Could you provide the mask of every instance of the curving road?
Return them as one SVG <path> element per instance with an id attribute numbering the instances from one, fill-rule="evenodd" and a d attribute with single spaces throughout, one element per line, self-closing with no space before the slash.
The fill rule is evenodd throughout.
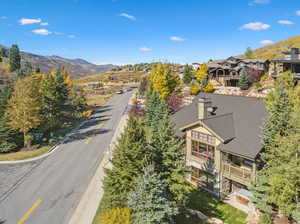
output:
<path id="1" fill-rule="evenodd" d="M 107 104 L 99 109 L 80 129 L 71 134 L 69 139 L 59 146 L 59 148 L 47 157 L 38 161 L 20 164 L 0 165 L 0 224 L 67 224 L 79 202 L 81 197 L 88 185 L 109 146 L 114 132 L 122 115 L 126 110 L 131 94 L 128 92 L 122 95 L 117 95 L 111 98 Z"/>

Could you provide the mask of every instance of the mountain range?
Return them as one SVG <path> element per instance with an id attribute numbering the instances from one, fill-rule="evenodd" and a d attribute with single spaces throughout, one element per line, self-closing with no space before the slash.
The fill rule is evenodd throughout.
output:
<path id="1" fill-rule="evenodd" d="M 41 72 L 44 73 L 49 73 L 55 68 L 57 68 L 61 66 L 64 66 L 67 71 L 74 77 L 72 78 L 77 78 L 92 74 L 96 74 L 96 73 L 108 71 L 118 67 L 118 66 L 112 64 L 98 65 L 94 64 L 82 59 L 76 58 L 78 59 L 69 59 L 58 56 L 43 56 L 22 51 L 21 52 L 21 59 L 22 63 L 28 62 L 35 68 L 40 68 Z M 4 47 L 7 51 L 8 49 Z"/>

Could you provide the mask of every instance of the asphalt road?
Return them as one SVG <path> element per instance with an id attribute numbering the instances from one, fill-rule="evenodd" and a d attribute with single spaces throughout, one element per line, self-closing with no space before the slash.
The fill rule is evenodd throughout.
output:
<path id="1" fill-rule="evenodd" d="M 109 146 L 114 132 L 122 115 L 126 109 L 131 93 L 126 93 L 112 97 L 107 104 L 96 111 L 89 121 L 78 130 L 71 135 L 70 139 L 60 146 L 57 150 L 47 157 L 36 162 L 14 165 L 0 165 L 0 187 L 2 183 L 0 194 L 0 224 L 67 224 L 76 208 L 82 196 Z"/>

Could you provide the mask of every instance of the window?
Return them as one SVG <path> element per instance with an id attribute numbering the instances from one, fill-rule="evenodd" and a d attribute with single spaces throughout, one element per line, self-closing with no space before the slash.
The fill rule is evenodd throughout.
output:
<path id="1" fill-rule="evenodd" d="M 214 137 L 210 135 L 205 134 L 197 131 L 192 131 L 191 134 L 193 139 L 194 139 L 198 140 L 202 142 L 206 142 L 213 145 L 215 144 L 215 137 Z"/>
<path id="2" fill-rule="evenodd" d="M 192 155 L 199 158 L 203 158 L 211 160 L 214 160 L 214 147 L 197 141 L 192 140 Z"/>

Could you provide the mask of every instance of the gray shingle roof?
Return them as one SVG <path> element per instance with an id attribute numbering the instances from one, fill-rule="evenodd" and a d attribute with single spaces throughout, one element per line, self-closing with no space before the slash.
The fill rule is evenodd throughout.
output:
<path id="1" fill-rule="evenodd" d="M 267 118 L 267 113 L 262 99 L 253 98 L 238 96 L 221 95 L 217 94 L 201 93 L 193 101 L 193 103 L 183 108 L 173 115 L 172 119 L 175 124 L 176 132 L 179 136 L 183 136 L 185 134 L 179 130 L 180 128 L 199 121 L 198 118 L 198 99 L 201 97 L 205 97 L 210 98 L 214 107 L 216 107 L 215 115 L 211 115 L 208 119 L 203 120 L 203 122 L 223 139 L 229 139 L 234 137 L 218 147 L 223 151 L 225 151 L 252 159 L 256 157 L 261 150 L 261 138 L 263 121 Z"/>

